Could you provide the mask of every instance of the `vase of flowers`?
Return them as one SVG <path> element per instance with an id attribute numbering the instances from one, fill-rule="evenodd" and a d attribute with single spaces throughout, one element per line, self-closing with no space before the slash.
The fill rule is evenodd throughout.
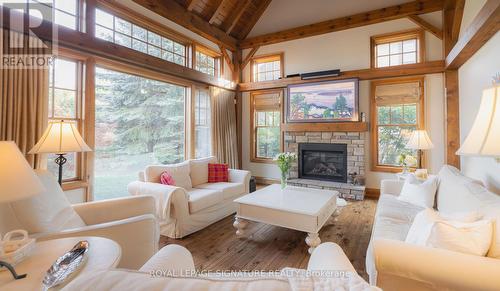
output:
<path id="1" fill-rule="evenodd" d="M 291 168 L 293 162 L 295 162 L 298 156 L 294 153 L 288 152 L 284 152 L 286 153 L 281 153 L 276 156 L 274 160 L 275 160 L 280 170 L 281 174 L 281 189 L 285 188 L 287 184 L 287 177 Z"/>
<path id="2" fill-rule="evenodd" d="M 406 174 L 409 172 L 409 168 L 412 167 L 413 167 L 417 164 L 417 160 L 414 156 L 406 154 L 400 154 L 398 158 L 398 161 L 400 165 L 401 165 L 403 169 L 402 174 Z"/>

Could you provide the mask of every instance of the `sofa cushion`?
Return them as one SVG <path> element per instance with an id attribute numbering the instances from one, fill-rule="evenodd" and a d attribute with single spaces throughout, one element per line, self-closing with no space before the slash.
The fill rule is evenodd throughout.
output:
<path id="1" fill-rule="evenodd" d="M 197 187 L 196 186 L 201 184 L 208 183 L 208 164 L 211 163 L 216 163 L 217 161 L 216 157 L 212 156 L 210 157 L 202 158 L 190 160 L 190 173 L 192 184 L 193 187 Z"/>
<path id="2" fill-rule="evenodd" d="M 437 209 L 441 212 L 445 213 L 460 212 L 471 212 L 479 208 L 480 202 L 471 190 L 471 186 L 476 185 L 481 185 L 481 182 L 465 176 L 457 168 L 447 165 L 443 166 L 438 175 L 439 177 L 439 184 L 437 194 Z"/>
<path id="3" fill-rule="evenodd" d="M 209 189 L 221 191 L 223 192 L 223 198 L 226 199 L 232 198 L 240 195 L 245 193 L 245 185 L 241 183 L 222 182 L 219 182 L 215 183 L 208 183 L 199 185 L 195 188 L 205 189 Z"/>
<path id="4" fill-rule="evenodd" d="M 161 174 L 166 171 L 171 175 L 175 182 L 175 186 L 183 188 L 188 189 L 192 188 L 192 184 L 190 176 L 190 161 L 186 161 L 181 163 L 168 165 L 157 165 L 147 166 L 145 170 L 145 176 L 146 182 L 160 183 L 161 178 Z"/>
<path id="5" fill-rule="evenodd" d="M 398 197 L 393 195 L 387 194 L 382 194 L 379 199 L 377 206 L 377 210 L 376 217 L 384 217 L 393 219 L 399 221 L 403 223 L 411 224 L 414 218 L 418 213 L 425 208 L 408 202 L 406 202 L 398 199 Z"/>
<path id="6" fill-rule="evenodd" d="M 36 173 L 44 186 L 45 190 L 40 194 L 30 198 L 10 203 L 17 219 L 29 233 L 56 232 L 67 229 L 82 227 L 86 225 L 79 215 L 74 210 L 55 178 L 50 172 L 42 170 L 37 170 Z"/>
<path id="7" fill-rule="evenodd" d="M 187 191 L 188 195 L 189 207 L 190 213 L 194 213 L 201 210 L 214 205 L 223 201 L 223 192 L 218 190 L 193 188 L 188 190 Z"/>

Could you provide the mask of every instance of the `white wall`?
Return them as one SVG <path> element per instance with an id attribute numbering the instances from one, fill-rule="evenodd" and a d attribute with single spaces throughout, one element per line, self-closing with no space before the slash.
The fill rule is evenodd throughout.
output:
<path id="1" fill-rule="evenodd" d="M 375 35 L 415 28 L 415 24 L 405 18 L 378 24 L 291 41 L 261 47 L 255 55 L 279 52 L 284 52 L 284 65 L 285 75 L 290 74 L 332 69 L 351 70 L 370 68 L 370 36 Z M 444 91 L 442 74 L 426 75 L 425 82 L 426 108 L 426 124 L 435 147 L 428 155 L 430 172 L 437 172 L 444 162 Z M 271 164 L 250 163 L 250 126 L 249 122 L 250 108 L 249 93 L 244 93 L 243 116 L 243 168 L 251 171 L 254 176 L 273 178 L 278 179 L 279 175 L 278 169 Z M 442 42 L 432 34 L 426 33 L 426 57 L 428 61 L 442 60 Z M 367 188 L 379 188 L 380 180 L 384 178 L 394 177 L 394 174 L 370 172 L 369 150 L 367 150 L 366 164 Z M 370 81 L 361 81 L 359 90 L 360 100 L 360 111 L 367 113 L 367 120 L 369 120 L 369 103 Z M 426 20 L 441 27 L 441 11 L 424 15 Z M 249 82 L 250 70 L 248 65 L 244 72 L 244 80 Z M 243 55 L 248 54 L 249 50 L 245 50 Z"/>
<path id="2" fill-rule="evenodd" d="M 500 48 L 500 33 L 498 33 L 492 38 L 470 59 L 459 69 L 460 119 L 460 129 L 462 142 L 467 136 L 478 111 L 482 90 L 491 86 L 492 77 L 496 74 L 500 72 L 500 60 L 499 56 Z M 468 176 L 482 180 L 493 191 L 500 194 L 500 163 L 497 163 L 493 158 L 477 157 L 461 157 L 462 171 Z M 461 29 L 461 33 L 466 30 L 468 26 L 486 1 L 484 0 L 467 0 L 465 7 L 464 16 Z"/>

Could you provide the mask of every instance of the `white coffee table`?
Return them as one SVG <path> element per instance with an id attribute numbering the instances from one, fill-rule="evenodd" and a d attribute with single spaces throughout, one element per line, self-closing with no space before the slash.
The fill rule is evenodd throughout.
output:
<path id="1" fill-rule="evenodd" d="M 4 271 L 0 272 L 0 290 L 4 291 L 11 290 L 42 290 L 42 282 L 46 272 L 59 256 L 70 250 L 76 243 L 82 240 L 87 240 L 89 243 L 88 259 L 76 275 L 77 276 L 84 274 L 116 267 L 120 261 L 121 257 L 121 247 L 114 241 L 106 238 L 96 237 L 71 237 L 37 242 L 34 250 L 32 254 L 24 260 L 15 266 L 15 268 L 18 274 L 27 274 L 26 278 L 18 280 L 14 280 L 9 271 Z M 71 279 L 56 288 L 57 290 L 67 284 Z"/>
<path id="2" fill-rule="evenodd" d="M 305 232 L 307 232 L 306 243 L 309 247 L 309 254 L 321 243 L 318 233 L 321 228 L 336 209 L 336 199 L 339 193 L 337 191 L 288 186 L 282 191 L 279 184 L 274 184 L 234 200 L 239 205 L 233 226 L 237 228 L 236 235 L 244 235 L 244 228 L 248 225 L 247 220 L 260 222 Z"/>

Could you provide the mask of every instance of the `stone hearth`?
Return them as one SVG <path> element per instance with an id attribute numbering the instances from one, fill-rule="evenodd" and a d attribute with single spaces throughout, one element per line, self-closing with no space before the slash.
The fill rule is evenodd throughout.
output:
<path id="1" fill-rule="evenodd" d="M 298 153 L 298 144 L 303 143 L 320 143 L 343 144 L 347 144 L 347 169 L 348 173 L 355 172 L 363 176 L 365 175 L 365 156 L 366 136 L 366 132 L 313 132 L 302 131 L 298 132 L 285 132 L 285 151 Z M 364 197 L 365 187 L 352 185 L 348 183 L 340 183 L 325 181 L 302 179 L 297 180 L 299 177 L 297 161 L 292 167 L 290 173 L 290 185 L 328 189 L 333 189 L 339 191 L 342 197 L 350 199 L 363 200 Z"/>

